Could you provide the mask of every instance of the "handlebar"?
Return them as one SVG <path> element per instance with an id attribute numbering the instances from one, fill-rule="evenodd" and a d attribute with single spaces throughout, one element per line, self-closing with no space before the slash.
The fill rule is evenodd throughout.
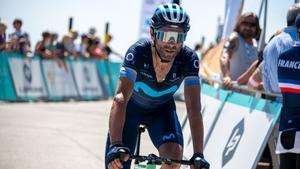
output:
<path id="1" fill-rule="evenodd" d="M 130 156 L 130 160 L 136 160 L 140 162 L 148 161 L 151 164 L 161 165 L 163 163 L 170 165 L 170 164 L 174 163 L 186 165 L 192 165 L 192 163 L 190 161 L 186 160 L 177 160 L 169 158 L 163 157 L 159 157 L 154 154 L 149 154 L 148 156 L 132 155 Z"/>

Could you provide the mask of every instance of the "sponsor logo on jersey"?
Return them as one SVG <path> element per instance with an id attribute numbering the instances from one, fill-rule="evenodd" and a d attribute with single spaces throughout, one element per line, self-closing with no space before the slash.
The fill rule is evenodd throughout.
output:
<path id="1" fill-rule="evenodd" d="M 162 139 L 163 141 L 167 141 L 173 139 L 175 139 L 175 135 L 172 133 L 168 134 L 170 135 L 164 135 Z"/>
<path id="2" fill-rule="evenodd" d="M 140 72 L 140 74 L 148 78 L 151 78 L 152 80 L 153 76 L 149 74 L 144 72 Z"/>
<path id="3" fill-rule="evenodd" d="M 199 61 L 198 60 L 194 60 L 193 64 L 195 68 L 199 68 Z"/>
<path id="4" fill-rule="evenodd" d="M 174 93 L 177 89 L 178 87 L 175 85 L 165 90 L 159 91 L 157 91 L 153 89 L 147 84 L 143 82 L 136 82 L 134 86 L 134 91 L 137 92 L 142 91 L 147 95 L 151 97 L 160 97 L 164 95 Z"/>
<path id="5" fill-rule="evenodd" d="M 128 53 L 125 58 L 127 61 L 132 61 L 134 59 L 134 55 L 132 53 Z"/>

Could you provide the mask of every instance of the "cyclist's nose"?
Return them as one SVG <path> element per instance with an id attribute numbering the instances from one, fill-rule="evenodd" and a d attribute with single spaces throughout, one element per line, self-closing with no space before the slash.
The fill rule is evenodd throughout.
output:
<path id="1" fill-rule="evenodd" d="M 167 45 L 172 45 L 172 46 L 176 45 L 177 41 L 176 43 L 175 39 L 170 39 L 167 43 L 169 44 Z"/>

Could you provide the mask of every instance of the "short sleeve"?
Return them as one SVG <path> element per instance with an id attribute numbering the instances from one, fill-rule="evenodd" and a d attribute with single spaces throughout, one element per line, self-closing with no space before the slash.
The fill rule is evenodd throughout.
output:
<path id="1" fill-rule="evenodd" d="M 131 46 L 128 50 L 127 50 L 124 60 L 122 67 L 127 67 L 132 69 L 136 71 L 137 71 L 137 66 L 138 62 L 137 57 L 138 59 L 137 54 L 138 56 L 137 52 L 136 45 Z"/>
<path id="2" fill-rule="evenodd" d="M 125 77 L 133 81 L 135 81 L 137 74 L 138 66 L 137 68 L 138 62 L 138 58 L 137 49 L 136 45 L 132 45 L 128 50 L 126 53 L 123 64 L 120 70 L 120 77 Z"/>
<path id="3" fill-rule="evenodd" d="M 187 61 L 184 65 L 184 77 L 193 76 L 199 76 L 199 60 L 196 53 L 194 51 L 193 54 L 191 56 L 187 56 L 188 60 Z"/>
<path id="4" fill-rule="evenodd" d="M 194 51 L 193 53 L 189 58 L 185 65 L 184 66 L 184 84 L 185 86 L 189 86 L 200 85 L 199 68 L 199 60 L 196 53 Z"/>

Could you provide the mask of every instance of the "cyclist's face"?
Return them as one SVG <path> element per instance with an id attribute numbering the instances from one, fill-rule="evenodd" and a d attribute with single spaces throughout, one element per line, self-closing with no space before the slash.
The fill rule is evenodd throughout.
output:
<path id="1" fill-rule="evenodd" d="M 155 32 L 155 36 L 156 35 L 160 34 L 160 37 L 155 37 L 156 41 L 156 46 L 157 50 L 163 59 L 168 60 L 170 61 L 174 59 L 181 49 L 182 47 L 185 36 L 184 32 L 182 28 L 166 26 L 159 29 Z"/>

